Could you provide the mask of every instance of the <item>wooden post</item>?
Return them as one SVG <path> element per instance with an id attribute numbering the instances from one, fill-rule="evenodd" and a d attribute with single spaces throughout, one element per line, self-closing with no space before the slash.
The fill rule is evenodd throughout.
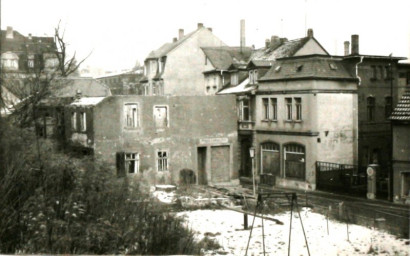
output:
<path id="1" fill-rule="evenodd" d="M 247 230 L 248 228 L 248 214 L 246 213 L 244 213 L 244 230 Z"/>

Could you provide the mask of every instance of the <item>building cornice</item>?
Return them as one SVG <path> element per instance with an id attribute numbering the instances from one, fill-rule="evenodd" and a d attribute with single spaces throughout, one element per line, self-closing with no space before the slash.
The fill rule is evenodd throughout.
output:
<path id="1" fill-rule="evenodd" d="M 319 132 L 307 131 L 306 132 L 290 131 L 271 130 L 265 129 L 257 128 L 255 129 L 256 133 L 265 134 L 280 135 L 297 136 L 301 136 L 314 137 L 319 135 Z"/>
<path id="2" fill-rule="evenodd" d="M 284 90 L 270 91 L 266 91 L 260 90 L 256 91 L 256 95 L 267 95 L 290 94 L 310 94 L 329 93 L 334 93 L 341 94 L 339 93 L 350 94 L 357 94 L 357 90 L 347 90 L 339 89 L 341 90 L 334 89 L 336 90 L 322 89 L 311 89 L 309 90 Z"/>

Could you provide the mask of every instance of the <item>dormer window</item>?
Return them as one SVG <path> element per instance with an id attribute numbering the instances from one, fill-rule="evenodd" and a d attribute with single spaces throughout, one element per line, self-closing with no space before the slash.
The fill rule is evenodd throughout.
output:
<path id="1" fill-rule="evenodd" d="M 250 70 L 249 73 L 249 78 L 250 84 L 257 84 L 258 80 L 258 70 Z"/>
<path id="2" fill-rule="evenodd" d="M 297 65 L 296 68 L 297 73 L 298 72 L 302 71 L 303 67 L 303 65 Z"/>
<path id="3" fill-rule="evenodd" d="M 281 70 L 281 66 L 277 66 L 275 69 L 275 72 L 279 72 Z"/>
<path id="4" fill-rule="evenodd" d="M 231 84 L 233 85 L 237 85 L 238 83 L 238 74 L 236 73 L 232 73 L 231 76 Z"/>
<path id="5" fill-rule="evenodd" d="M 330 69 L 335 70 L 337 70 L 337 66 L 333 63 L 330 63 L 330 65 L 329 63 Z"/>

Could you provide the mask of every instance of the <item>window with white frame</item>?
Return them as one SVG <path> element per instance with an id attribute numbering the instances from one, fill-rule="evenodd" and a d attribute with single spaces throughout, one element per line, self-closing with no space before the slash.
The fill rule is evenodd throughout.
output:
<path id="1" fill-rule="evenodd" d="M 158 128 L 163 128 L 168 127 L 169 122 L 168 119 L 168 107 L 166 106 L 154 106 L 154 118 L 155 126 Z"/>
<path id="2" fill-rule="evenodd" d="M 238 73 L 231 73 L 231 85 L 237 85 L 238 83 Z"/>
<path id="3" fill-rule="evenodd" d="M 292 120 L 292 98 L 285 98 L 286 108 L 286 120 Z"/>
<path id="4" fill-rule="evenodd" d="M 277 120 L 277 98 L 271 98 L 270 101 L 271 101 L 272 111 L 272 120 Z"/>
<path id="5" fill-rule="evenodd" d="M 71 113 L 71 126 L 73 131 L 76 131 L 77 129 L 77 111 L 76 113 L 75 111 Z"/>
<path id="6" fill-rule="evenodd" d="M 301 145 L 292 143 L 293 144 L 288 144 L 284 146 L 284 155 L 285 167 L 284 165 L 285 170 L 284 173 L 286 178 L 292 178 L 296 179 L 305 180 L 306 175 L 305 166 L 305 161 L 306 163 L 305 156 L 305 147 Z"/>
<path id="7" fill-rule="evenodd" d="M 258 82 L 258 70 L 254 70 L 253 81 L 254 84 L 257 84 Z"/>
<path id="8" fill-rule="evenodd" d="M 258 70 L 250 70 L 249 73 L 249 80 L 250 84 L 257 84 L 258 80 Z"/>
<path id="9" fill-rule="evenodd" d="M 270 119 L 269 102 L 269 98 L 262 98 L 263 108 L 263 114 L 264 120 L 268 120 Z"/>
<path id="10" fill-rule="evenodd" d="M 86 112 L 80 112 L 80 129 L 82 132 L 86 131 L 87 127 L 86 122 Z"/>
<path id="11" fill-rule="evenodd" d="M 125 169 L 129 174 L 139 173 L 140 157 L 138 153 L 125 153 L 124 157 Z"/>
<path id="12" fill-rule="evenodd" d="M 240 101 L 240 120 L 243 121 L 249 121 L 251 120 L 250 111 L 250 100 L 247 98 L 245 98 Z"/>
<path id="13" fill-rule="evenodd" d="M 300 98 L 293 98 L 295 99 L 296 115 L 296 119 L 297 121 L 301 121 L 302 119 L 302 99 Z"/>
<path id="14" fill-rule="evenodd" d="M 168 171 L 168 151 L 163 150 L 159 150 L 158 152 L 157 150 L 157 171 Z"/>
<path id="15" fill-rule="evenodd" d="M 133 103 L 128 103 L 124 105 L 124 110 L 125 126 L 129 128 L 135 128 L 139 126 L 138 105 L 139 104 Z"/>

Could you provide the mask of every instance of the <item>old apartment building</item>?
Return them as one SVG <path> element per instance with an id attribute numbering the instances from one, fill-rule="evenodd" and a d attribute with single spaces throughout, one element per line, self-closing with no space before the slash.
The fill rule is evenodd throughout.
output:
<path id="1" fill-rule="evenodd" d="M 358 105 L 359 137 L 359 168 L 364 171 L 368 164 L 376 163 L 380 165 L 382 174 L 379 176 L 387 179 L 391 164 L 391 128 L 389 118 L 391 114 L 393 106 L 397 104 L 399 97 L 399 92 L 398 61 L 406 58 L 387 56 L 363 55 L 359 53 L 359 35 L 353 35 L 351 41 L 351 50 L 349 53 L 349 41 L 345 42 L 345 56 L 342 57 L 348 68 L 350 73 L 359 78 L 358 93 Z"/>
<path id="2" fill-rule="evenodd" d="M 186 169 L 192 170 L 195 174 L 197 184 L 216 184 L 226 183 L 238 178 L 238 161 L 236 153 L 238 149 L 235 101 L 235 96 L 208 97 L 200 96 L 113 96 L 109 97 L 95 97 L 78 99 L 65 108 L 66 138 L 71 147 L 76 147 L 82 150 L 89 150 L 95 158 L 117 167 L 119 175 L 127 174 L 132 175 L 153 173 L 157 182 L 178 183 L 180 171 Z"/>
<path id="3" fill-rule="evenodd" d="M 20 33 L 9 26 L 5 31 L 1 30 L 1 61 L 2 75 L 4 81 L 2 85 L 5 87 L 18 98 L 25 97 L 23 90 L 25 81 L 24 79 L 33 75 L 36 70 L 44 70 L 53 69 L 58 64 L 58 60 L 55 55 L 56 47 L 53 37 L 41 37 L 29 35 L 25 36 Z"/>
<path id="4" fill-rule="evenodd" d="M 201 50 L 202 47 L 214 47 L 227 46 L 223 42 L 212 33 L 212 29 L 204 27 L 203 23 L 198 23 L 198 28 L 194 31 L 184 35 L 184 29 L 179 29 L 178 38 L 174 38 L 172 42 L 166 43 L 158 49 L 151 52 L 145 60 L 144 76 L 141 82 L 144 89 L 144 95 L 206 95 L 205 79 L 203 73 L 206 69 L 206 60 L 204 51 Z"/>

